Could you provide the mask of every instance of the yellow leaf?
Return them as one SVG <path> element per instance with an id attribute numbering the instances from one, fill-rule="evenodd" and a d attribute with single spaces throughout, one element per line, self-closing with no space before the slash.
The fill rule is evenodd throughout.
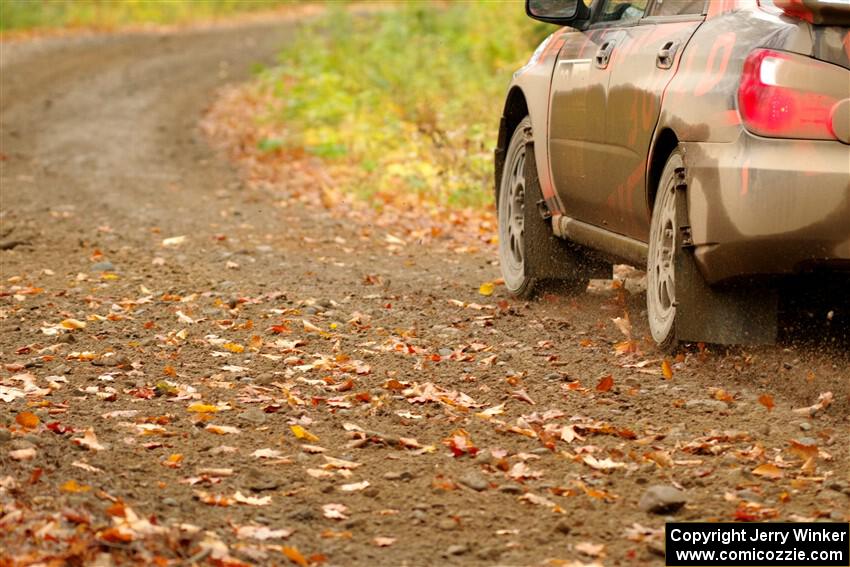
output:
<path id="1" fill-rule="evenodd" d="M 234 343 L 229 342 L 222 345 L 224 349 L 237 354 L 244 352 L 245 348 L 244 346 Z"/>
<path id="2" fill-rule="evenodd" d="M 190 405 L 187 409 L 189 412 L 204 413 L 213 413 L 219 411 L 217 406 L 212 405 L 208 404 L 199 403 L 195 403 Z"/>
<path id="3" fill-rule="evenodd" d="M 83 329 L 87 326 L 85 322 L 74 319 L 66 319 L 61 321 L 60 325 L 67 329 L 76 330 Z"/>
<path id="4" fill-rule="evenodd" d="M 771 463 L 765 463 L 752 470 L 752 474 L 775 480 L 781 478 L 783 474 L 780 468 L 775 465 Z"/>
<path id="5" fill-rule="evenodd" d="M 662 368 L 662 373 L 665 379 L 671 379 L 673 376 L 673 371 L 671 366 L 668 360 L 664 359 L 661 366 Z"/>
<path id="6" fill-rule="evenodd" d="M 305 439 L 312 442 L 316 442 L 320 439 L 299 425 L 291 425 L 290 428 L 294 435 L 299 439 Z"/>
<path id="7" fill-rule="evenodd" d="M 483 296 L 490 296 L 494 293 L 495 289 L 495 285 L 491 282 L 483 282 L 479 287 L 479 294 Z"/>
<path id="8" fill-rule="evenodd" d="M 86 485 L 77 483 L 77 481 L 72 479 L 67 481 L 60 486 L 60 490 L 64 492 L 75 493 L 91 491 L 91 486 Z"/>
<path id="9" fill-rule="evenodd" d="M 175 453 L 176 454 L 171 454 L 168 458 L 160 463 L 163 465 L 170 468 L 179 468 L 181 463 L 183 460 L 183 455 Z"/>

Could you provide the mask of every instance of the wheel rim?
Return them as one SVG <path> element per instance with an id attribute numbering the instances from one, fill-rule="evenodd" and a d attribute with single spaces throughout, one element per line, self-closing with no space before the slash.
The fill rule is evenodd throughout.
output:
<path id="1" fill-rule="evenodd" d="M 507 288 L 512 291 L 518 290 L 524 282 L 525 277 L 524 260 L 524 210 L 526 185 L 524 173 L 527 153 L 524 142 L 518 145 L 509 158 L 509 166 L 506 170 L 507 175 L 504 179 L 500 192 L 499 207 L 499 243 L 500 261 L 505 282 Z"/>
<path id="2" fill-rule="evenodd" d="M 663 192 L 658 195 L 657 203 L 653 214 L 658 215 L 658 222 L 653 222 L 650 238 L 647 281 L 648 309 L 650 328 L 653 338 L 660 343 L 668 340 L 674 322 L 676 310 L 675 289 L 675 272 L 674 259 L 676 242 L 675 233 L 676 228 L 675 217 L 676 210 L 675 201 L 675 185 L 671 180 L 664 187 Z"/>

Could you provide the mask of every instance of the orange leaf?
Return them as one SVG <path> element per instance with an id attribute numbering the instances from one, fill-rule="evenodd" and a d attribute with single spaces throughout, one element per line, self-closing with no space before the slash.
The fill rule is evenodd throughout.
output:
<path id="1" fill-rule="evenodd" d="M 714 392 L 714 398 L 717 400 L 726 402 L 730 403 L 734 401 L 734 399 L 732 395 L 728 393 L 725 389 L 719 388 Z"/>
<path id="2" fill-rule="evenodd" d="M 108 507 L 105 511 L 107 515 L 115 517 L 126 517 L 126 509 L 124 504 L 120 501 L 116 501 Z"/>
<path id="3" fill-rule="evenodd" d="M 258 335 L 253 335 L 250 339 L 249 344 L 250 348 L 255 349 L 259 349 L 262 347 L 263 343 L 263 338 Z"/>
<path id="4" fill-rule="evenodd" d="M 662 372 L 664 378 L 670 380 L 673 376 L 673 371 L 671 366 L 668 360 L 664 359 L 661 364 Z"/>
<path id="5" fill-rule="evenodd" d="M 40 421 L 39 417 L 32 413 L 25 411 L 17 414 L 15 420 L 18 424 L 27 429 L 34 429 L 39 425 Z"/>
<path id="6" fill-rule="evenodd" d="M 112 543 L 128 543 L 133 541 L 133 536 L 131 533 L 125 532 L 113 527 L 114 528 L 109 528 L 99 533 L 99 538 L 104 541 Z"/>
<path id="7" fill-rule="evenodd" d="M 284 546 L 282 549 L 283 554 L 292 562 L 302 567 L 307 567 L 308 563 L 302 554 L 294 547 Z"/>
<path id="8" fill-rule="evenodd" d="M 790 440 L 789 443 L 791 447 L 790 451 L 804 460 L 812 459 L 817 457 L 819 452 L 817 445 L 811 444 L 807 444 L 794 440 Z"/>
<path id="9" fill-rule="evenodd" d="M 771 463 L 765 463 L 752 470 L 752 474 L 775 480 L 781 478 L 783 474 L 780 468 L 775 465 Z"/>
<path id="10" fill-rule="evenodd" d="M 602 378 L 596 386 L 596 390 L 600 392 L 605 392 L 610 391 L 614 384 L 614 381 L 612 375 L 609 375 Z"/>
<path id="11" fill-rule="evenodd" d="M 774 401 L 772 396 L 768 394 L 762 394 L 758 399 L 759 403 L 768 409 L 768 411 L 772 411 L 773 407 L 775 406 Z"/>

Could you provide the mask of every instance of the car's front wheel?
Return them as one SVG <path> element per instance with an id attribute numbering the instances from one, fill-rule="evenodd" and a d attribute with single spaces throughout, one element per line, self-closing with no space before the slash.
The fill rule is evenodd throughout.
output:
<path id="1" fill-rule="evenodd" d="M 519 125 L 514 132 L 507 151 L 498 198 L 498 215 L 499 257 L 501 269 L 506 288 L 511 294 L 526 297 L 533 293 L 534 281 L 527 269 L 525 255 L 525 196 L 526 190 L 525 167 L 527 155 L 527 146 L 531 141 L 531 121 L 526 117 Z"/>
<path id="2" fill-rule="evenodd" d="M 553 234 L 551 223 L 541 213 L 545 208 L 536 165 L 531 120 L 526 116 L 514 130 L 506 154 L 497 196 L 499 239 L 499 257 L 506 288 L 513 295 L 523 298 L 531 298 L 540 287 L 550 288 L 554 291 L 576 292 L 586 289 L 590 277 L 611 277 L 611 264 L 594 256 L 587 251 Z"/>
<path id="3" fill-rule="evenodd" d="M 650 229 L 647 269 L 647 308 L 650 330 L 653 338 L 662 350 L 672 350 L 677 346 L 676 331 L 677 304 L 676 297 L 676 255 L 678 250 L 677 241 L 677 170 L 684 169 L 684 162 L 680 150 L 675 150 L 668 159 L 660 179 L 653 208 Z"/>

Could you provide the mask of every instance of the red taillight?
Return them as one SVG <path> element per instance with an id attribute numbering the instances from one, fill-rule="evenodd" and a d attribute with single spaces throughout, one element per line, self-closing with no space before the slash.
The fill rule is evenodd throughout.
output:
<path id="1" fill-rule="evenodd" d="M 738 107 L 743 122 L 749 131 L 762 136 L 809 139 L 836 139 L 832 123 L 832 108 L 844 97 L 850 74 L 843 68 L 799 55 L 767 49 L 757 49 L 751 53 L 745 61 L 738 93 Z"/>

